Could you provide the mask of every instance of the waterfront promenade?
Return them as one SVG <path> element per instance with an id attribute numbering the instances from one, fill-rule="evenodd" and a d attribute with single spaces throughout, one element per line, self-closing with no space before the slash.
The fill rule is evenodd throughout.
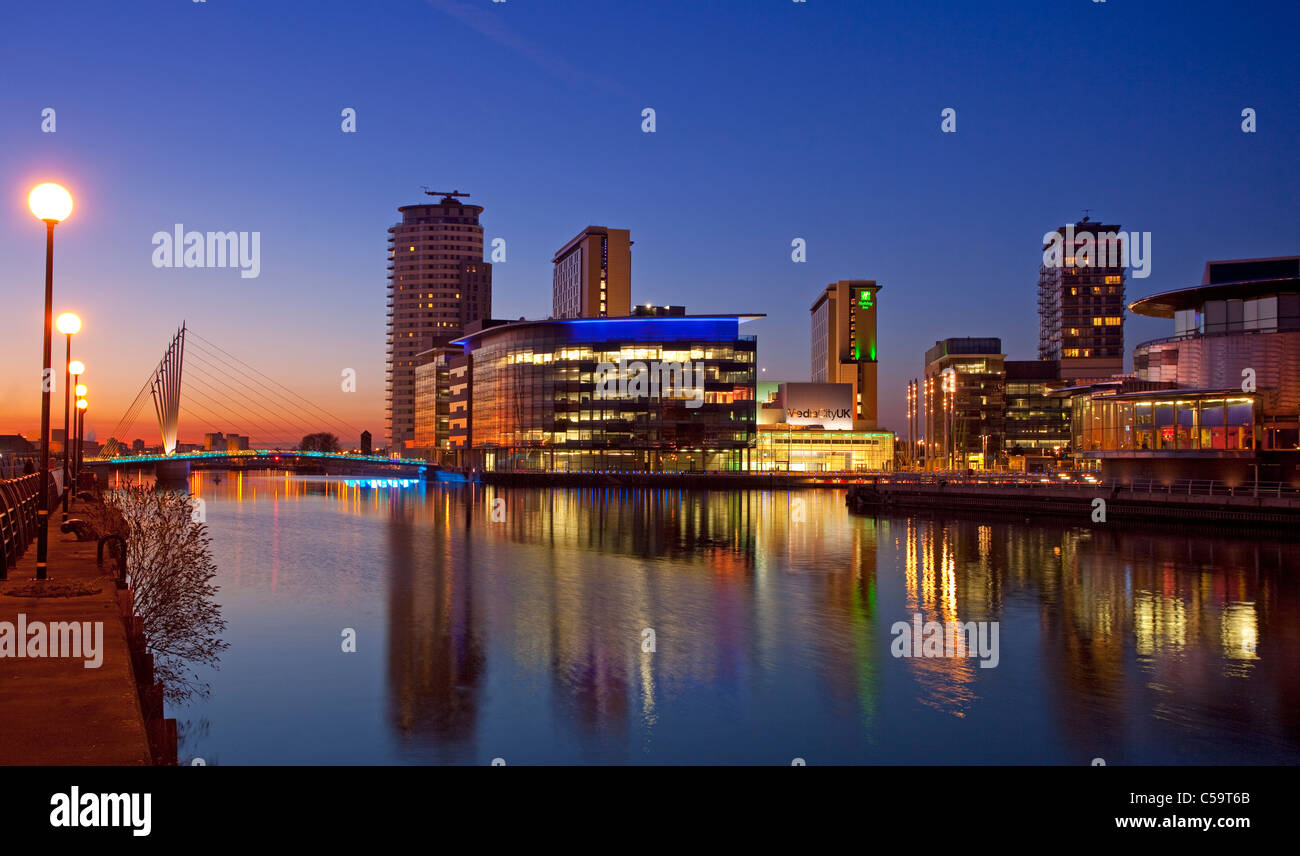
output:
<path id="1" fill-rule="evenodd" d="M 35 582 L 35 548 L 30 549 L 0 587 L 0 621 L 16 626 L 21 613 L 29 628 L 36 622 L 102 622 L 102 664 L 97 668 L 86 668 L 82 657 L 0 658 L 0 765 L 148 765 L 153 760 L 120 602 L 114 579 L 96 564 L 96 542 L 76 542 L 73 536 L 60 533 L 57 513 L 51 516 L 49 551 L 49 580 Z M 29 596 L 44 586 L 46 596 Z"/>

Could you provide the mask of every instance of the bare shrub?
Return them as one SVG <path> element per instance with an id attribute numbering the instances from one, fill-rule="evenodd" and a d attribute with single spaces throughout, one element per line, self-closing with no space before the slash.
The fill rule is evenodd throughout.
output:
<path id="1" fill-rule="evenodd" d="M 198 664 L 217 669 L 221 652 L 229 646 L 219 637 L 227 625 L 214 598 L 220 588 L 212 583 L 216 573 L 206 525 L 193 519 L 191 500 L 185 493 L 130 486 L 107 495 L 107 503 L 119 511 L 126 531 L 127 567 L 134 596 L 134 612 L 142 619 L 147 647 L 154 656 L 156 676 L 164 683 L 166 699 L 174 703 L 208 695 L 211 687 L 193 670 Z"/>

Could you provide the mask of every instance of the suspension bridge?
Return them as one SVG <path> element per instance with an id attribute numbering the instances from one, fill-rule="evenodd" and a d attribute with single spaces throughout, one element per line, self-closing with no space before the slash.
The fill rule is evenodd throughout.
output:
<path id="1" fill-rule="evenodd" d="M 149 467 L 173 477 L 187 474 L 190 469 L 281 469 L 302 472 L 360 475 L 387 474 L 408 478 L 422 476 L 428 464 L 420 459 L 398 459 L 326 448 L 300 448 L 309 437 L 361 440 L 362 430 L 307 399 L 242 360 L 182 323 L 159 361 L 115 427 L 98 456 L 86 458 L 83 465 L 89 469 Z M 223 447 L 200 449 L 180 441 L 181 417 L 204 428 Z M 155 423 L 161 442 L 157 451 L 142 449 L 140 441 L 129 447 L 127 439 L 140 423 Z"/>

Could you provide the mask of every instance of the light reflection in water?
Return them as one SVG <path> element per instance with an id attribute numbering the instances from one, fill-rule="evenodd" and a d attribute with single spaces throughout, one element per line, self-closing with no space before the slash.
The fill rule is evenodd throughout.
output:
<path id="1" fill-rule="evenodd" d="M 206 500 L 233 646 L 201 715 L 212 721 L 210 740 L 234 762 L 507 762 L 769 762 L 998 763 L 1086 763 L 1089 758 L 1183 762 L 1300 760 L 1300 717 L 1297 713 L 1297 547 L 1275 541 L 927 518 L 861 518 L 845 513 L 842 492 L 697 492 L 614 489 L 518 490 L 470 486 L 391 489 L 322 478 L 195 473 L 191 490 Z M 915 615 L 942 623 L 1000 621 L 1001 665 L 981 670 L 978 658 L 892 658 L 890 626 Z M 356 626 L 362 642 L 355 660 L 338 659 L 338 629 Z M 321 739 L 341 727 L 350 736 L 345 744 Z M 655 633 L 655 651 L 641 650 L 646 628 Z M 504 520 L 492 520 L 497 498 L 504 500 Z"/>

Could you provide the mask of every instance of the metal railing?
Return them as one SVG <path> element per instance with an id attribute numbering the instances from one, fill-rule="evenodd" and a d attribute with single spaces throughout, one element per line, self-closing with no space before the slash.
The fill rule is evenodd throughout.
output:
<path id="1" fill-rule="evenodd" d="M 1300 487 L 1270 481 L 1231 483 L 1214 480 L 1188 479 L 1161 480 L 1153 479 L 1139 479 L 1124 481 L 1072 473 L 1063 478 L 1058 475 L 999 473 L 975 475 L 936 473 L 905 473 L 864 476 L 856 480 L 882 485 L 907 485 L 941 487 L 1000 487 L 1030 490 L 1071 490 L 1098 495 L 1105 492 L 1114 495 L 1258 497 L 1292 498 L 1300 499 Z"/>
<path id="2" fill-rule="evenodd" d="M 7 580 L 10 569 L 14 568 L 36 535 L 39 518 L 40 492 L 40 474 L 30 474 L 0 481 L 0 580 Z"/>

